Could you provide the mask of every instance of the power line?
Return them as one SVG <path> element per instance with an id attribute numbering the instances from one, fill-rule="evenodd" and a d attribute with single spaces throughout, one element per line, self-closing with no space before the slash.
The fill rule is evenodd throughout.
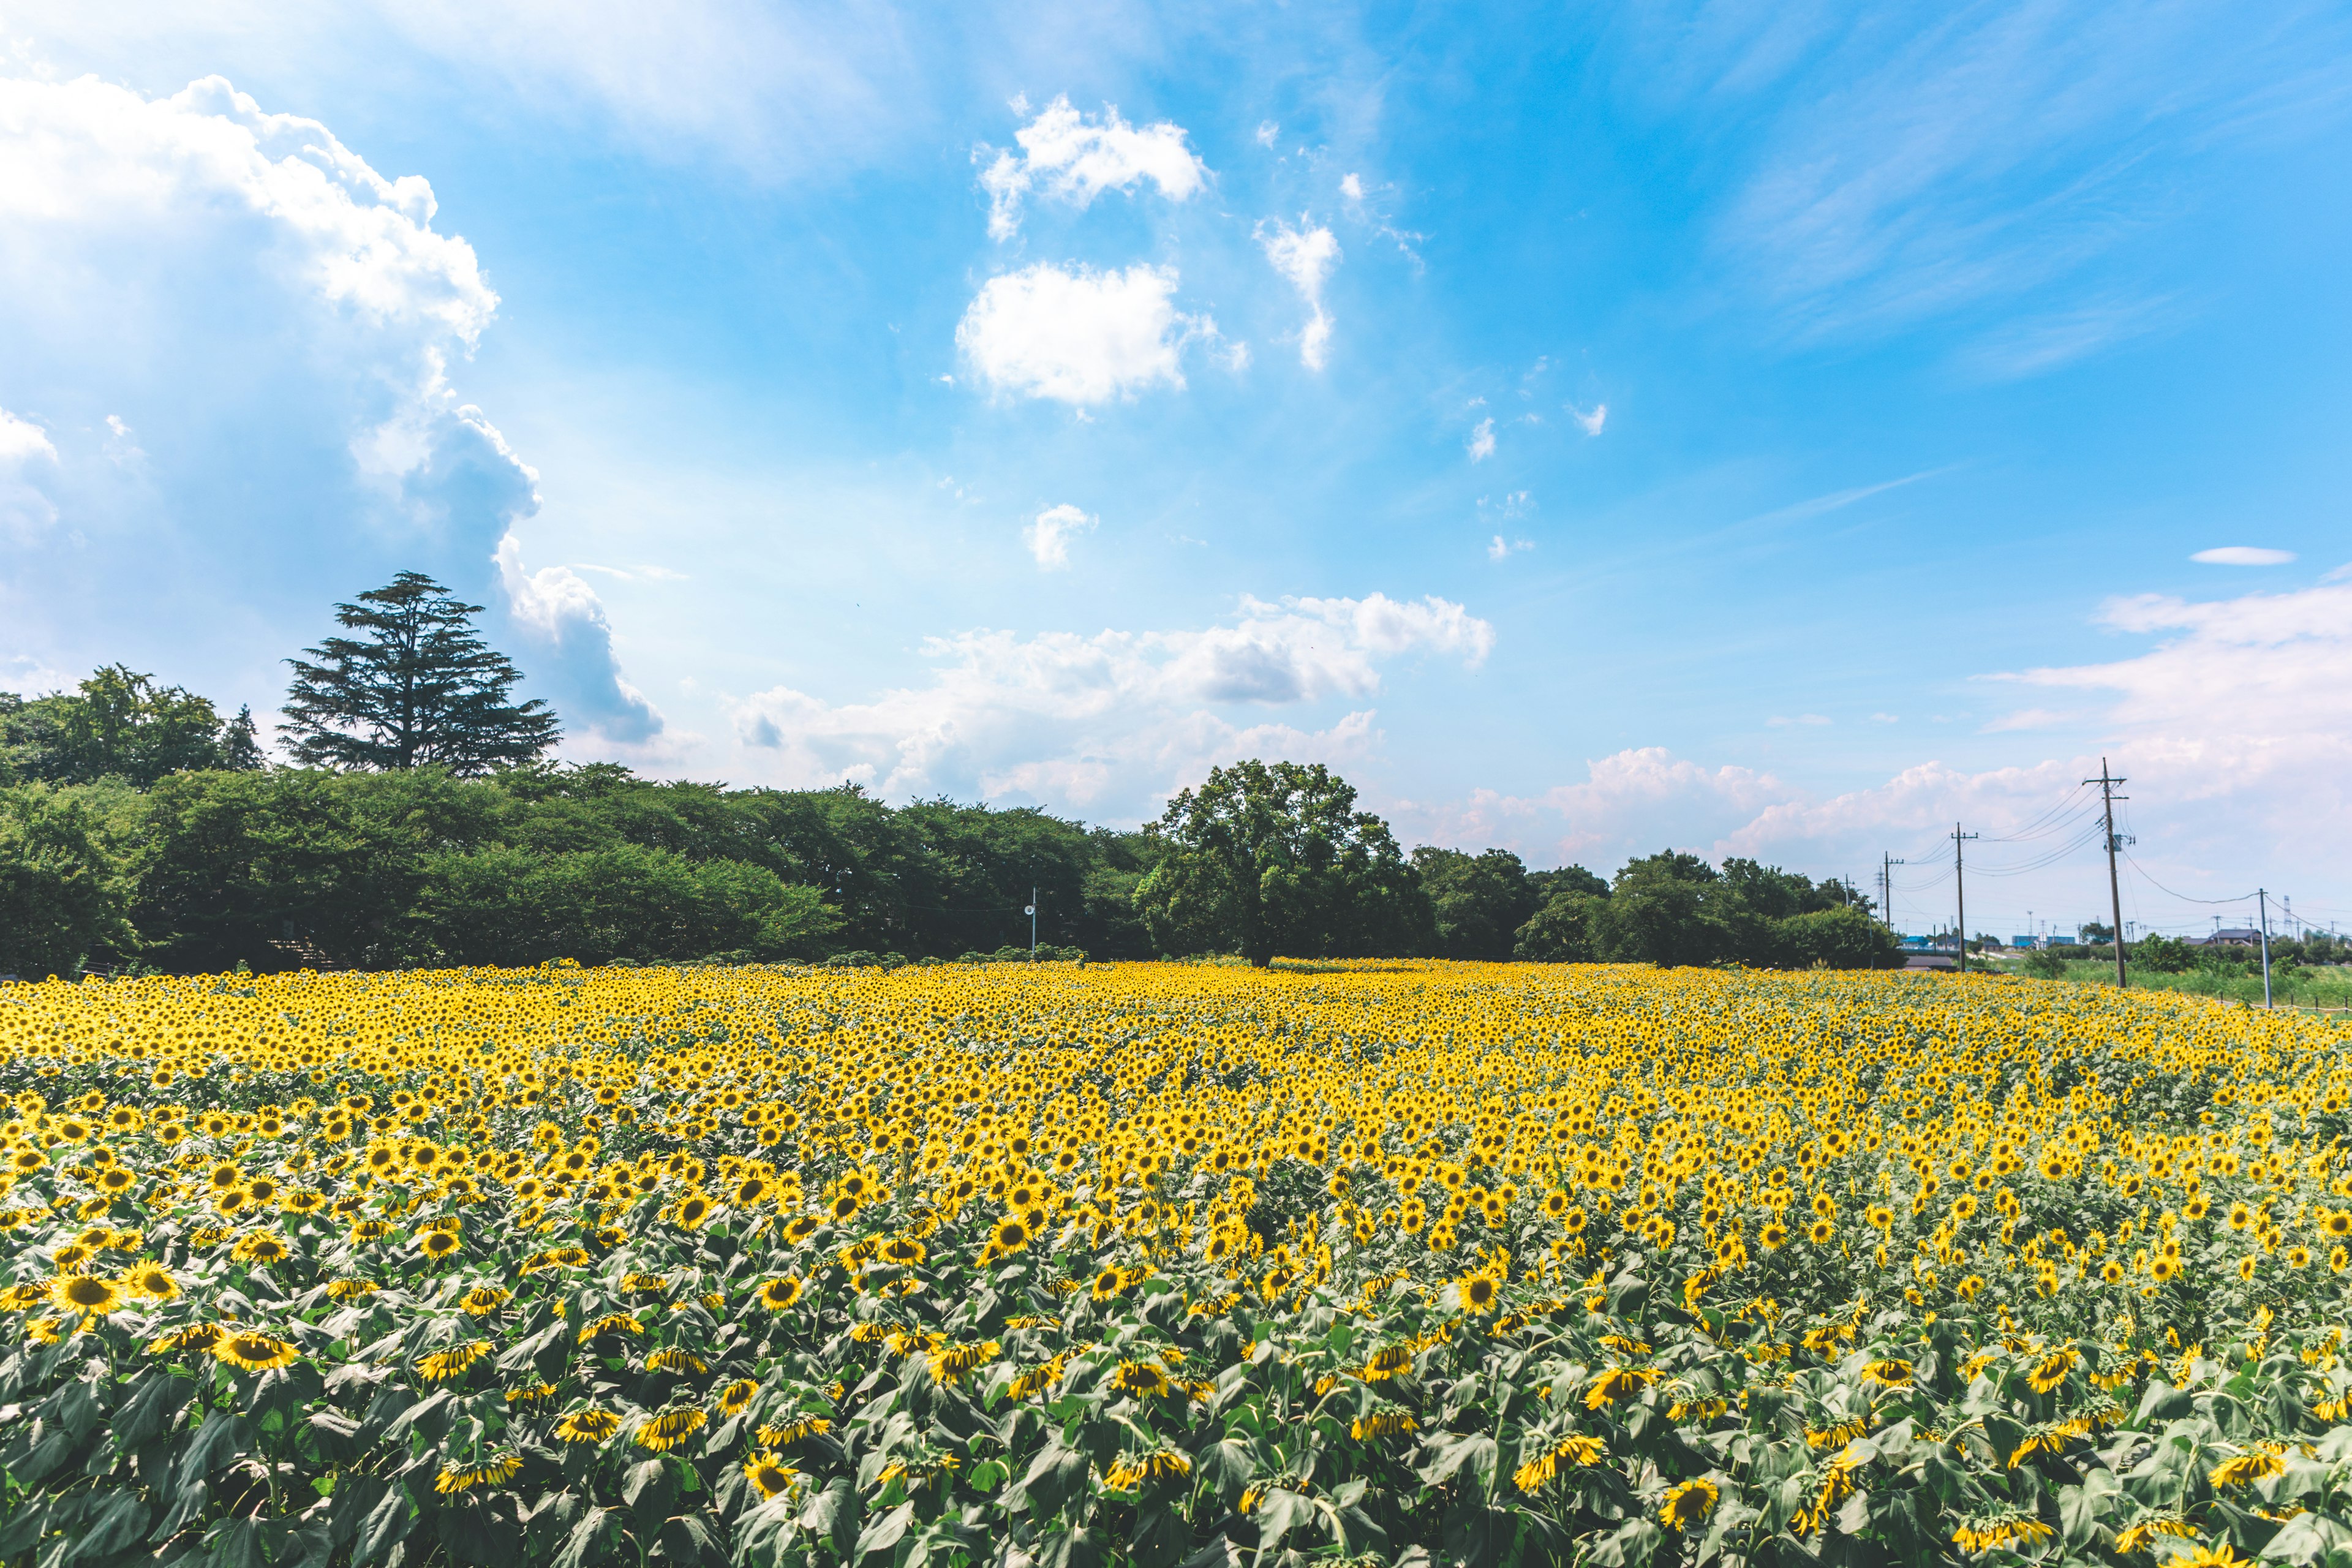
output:
<path id="1" fill-rule="evenodd" d="M 2254 900 L 2258 895 L 2252 894 L 2222 899 L 2203 899 L 2179 894 L 2167 887 L 2152 876 L 2126 851 L 2122 857 L 2139 876 L 2166 895 L 2181 901 L 2205 905 L 2225 905 Z"/>

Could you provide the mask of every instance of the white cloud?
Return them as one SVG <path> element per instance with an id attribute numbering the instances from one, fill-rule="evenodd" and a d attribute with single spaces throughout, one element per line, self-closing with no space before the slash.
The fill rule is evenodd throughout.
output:
<path id="1" fill-rule="evenodd" d="M 1481 420 L 1474 429 L 1465 449 L 1473 462 L 1482 461 L 1493 456 L 1496 449 L 1495 420 L 1490 416 Z"/>
<path id="2" fill-rule="evenodd" d="M 2235 566 L 2268 566 L 2290 563 L 2297 558 L 2295 552 L 2276 549 L 2243 546 L 2225 546 L 2197 552 L 2189 559 L 2202 563 Z"/>
<path id="3" fill-rule="evenodd" d="M 1310 310 L 1310 318 L 1300 335 L 1300 358 L 1306 368 L 1320 371 L 1326 364 L 1332 323 L 1322 301 L 1323 286 L 1342 255 L 1333 234 L 1328 227 L 1313 226 L 1304 214 L 1297 228 L 1277 219 L 1261 222 L 1255 232 L 1270 263 L 1295 289 Z"/>
<path id="4" fill-rule="evenodd" d="M 269 112 L 215 76 L 161 100 L 88 78 L 63 83 L 0 79 L 0 341 L 10 342 L 9 382 L 49 423 L 56 501 L 74 526 L 49 542 L 42 578 L 60 591 L 0 607 L 0 619 L 45 622 L 62 653 L 87 646 L 95 593 L 160 606 L 146 634 L 171 638 L 194 680 L 207 654 L 258 612 L 321 605 L 406 566 L 429 572 L 468 597 L 501 580 L 521 597 L 509 604 L 512 628 L 542 642 L 525 668 L 610 658 L 609 634 L 583 583 L 558 616 L 525 574 L 494 569 L 492 559 L 540 507 L 535 477 L 478 409 L 457 402 L 449 371 L 471 353 L 499 305 L 468 244 L 433 227 L 436 201 L 423 177 L 384 177 L 318 121 Z M 96 575 L 63 558 L 102 550 L 109 570 Z M 574 731 L 600 721 L 575 705 Z"/>
<path id="5" fill-rule="evenodd" d="M 1364 188 L 1359 175 L 1353 172 L 1343 176 L 1339 187 L 1342 194 L 1348 200 L 1359 202 L 1364 198 Z"/>
<path id="6" fill-rule="evenodd" d="M 1596 437 L 1602 433 L 1608 416 L 1608 405 L 1603 403 L 1598 405 L 1589 413 L 1580 410 L 1572 405 L 1567 406 L 1567 411 L 1588 437 Z"/>
<path id="7" fill-rule="evenodd" d="M 1530 551 L 1536 547 L 1533 541 L 1523 538 L 1507 541 L 1503 535 L 1497 534 L 1493 536 L 1486 552 L 1489 560 L 1499 563 L 1507 560 L 1512 554 Z"/>
<path id="8" fill-rule="evenodd" d="M 2200 603 L 2154 595 L 2114 601 L 2102 616 L 2116 632 L 2162 638 L 2154 648 L 2105 664 L 2032 669 L 2000 679 L 2106 700 L 2103 710 L 2071 714 L 2028 710 L 1999 731 L 2023 733 L 2023 721 L 2054 727 L 2042 760 L 1970 771 L 1934 760 L 1902 768 L 1879 784 L 1827 797 L 1743 767 L 1706 768 L 1651 747 L 1591 763 L 1590 781 L 1521 798 L 1482 792 L 1459 804 L 1410 806 L 1400 824 L 1441 843 L 1503 845 L 1539 858 L 1582 858 L 1601 870 L 1667 842 L 1713 856 L 1756 855 L 1815 874 L 1867 877 L 1884 852 L 1909 860 L 1897 919 L 1915 931 L 1951 916 L 1948 835 L 1957 820 L 1983 837 L 1969 847 L 1968 894 L 1972 930 L 2022 917 L 2025 907 L 2105 918 L 2106 893 L 2095 790 L 2082 784 L 2107 763 L 2129 783 L 2118 826 L 2138 837 L 2124 872 L 2125 917 L 2145 926 L 2200 929 L 2208 910 L 2171 897 L 2231 898 L 2264 884 L 2315 904 L 2343 893 L 2338 868 L 2352 861 L 2352 582 Z"/>
<path id="9" fill-rule="evenodd" d="M 853 777 L 894 795 L 958 787 L 1083 805 L 1108 802 L 1143 808 L 1147 795 L 1193 779 L 1211 763 L 1249 753 L 1329 761 L 1360 753 L 1372 739 L 1370 710 L 1354 710 L 1323 731 L 1274 723 L 1237 724 L 1211 710 L 1234 705 L 1281 706 L 1377 696 L 1383 663 L 1415 653 L 1456 657 L 1475 668 L 1492 647 L 1492 626 L 1446 600 L 1396 601 L 1376 593 L 1360 599 L 1299 597 L 1271 603 L 1245 598 L 1233 622 L 1195 631 L 1019 634 L 983 630 L 929 640 L 924 654 L 937 663 L 928 684 L 889 690 L 869 702 L 837 705 L 785 686 L 758 694 L 737 705 L 736 728 L 750 762 L 788 783 L 814 784 Z"/>
<path id="10" fill-rule="evenodd" d="M 45 429 L 0 407 L 0 530 L 27 538 L 54 525 L 58 515 L 55 504 L 37 479 L 47 478 L 58 463 L 58 454 Z"/>
<path id="11" fill-rule="evenodd" d="M 1180 351 L 1192 337 L 1220 342 L 1213 319 L 1179 312 L 1172 302 L 1179 277 L 1173 268 L 1140 264 L 1106 273 L 1041 263 L 989 279 L 968 309 L 957 329 L 957 345 L 976 372 L 996 390 L 1056 400 L 1082 408 L 1132 395 L 1156 385 L 1184 386 Z"/>
<path id="12" fill-rule="evenodd" d="M 0 407 L 0 463 L 20 464 L 37 458 L 55 463 L 57 452 L 46 431 L 36 425 Z"/>
<path id="13" fill-rule="evenodd" d="M 1042 570 L 1066 570 L 1069 564 L 1068 542 L 1076 533 L 1093 531 L 1100 520 L 1073 505 L 1060 504 L 1040 512 L 1024 530 L 1024 538 Z"/>
<path id="14" fill-rule="evenodd" d="M 533 633 L 541 649 L 540 666 L 531 674 L 558 693 L 557 709 L 575 724 L 585 719 L 600 734 L 614 742 L 636 745 L 655 739 L 664 728 L 662 718 L 624 675 L 615 656 L 606 611 L 593 590 L 572 570 L 559 565 L 525 573 L 519 541 L 509 532 L 499 543 L 496 558 L 515 621 Z"/>
<path id="15" fill-rule="evenodd" d="M 996 152 L 980 179 L 991 197 L 990 234 L 1002 241 L 1018 233 L 1023 198 L 1036 191 L 1083 209 L 1106 190 L 1127 191 L 1148 180 L 1169 200 L 1183 202 L 1205 186 L 1208 170 L 1186 145 L 1184 129 L 1166 121 L 1140 127 L 1128 125 L 1115 106 L 1107 105 L 1099 121 L 1090 119 L 1059 96 L 1014 136 L 1020 152 L 976 148 L 975 158 Z"/>
<path id="16" fill-rule="evenodd" d="M 1255 139 L 1260 146 L 1270 149 L 1274 147 L 1279 134 L 1279 126 L 1277 122 L 1268 120 L 1260 122 L 1255 131 Z"/>

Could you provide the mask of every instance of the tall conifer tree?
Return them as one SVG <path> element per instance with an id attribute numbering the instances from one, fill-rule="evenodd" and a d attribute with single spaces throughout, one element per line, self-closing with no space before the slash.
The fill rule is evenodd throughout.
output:
<path id="1" fill-rule="evenodd" d="M 331 637 L 289 663 L 295 671 L 280 726 L 298 761 L 312 765 L 389 771 L 438 765 L 461 775 L 482 773 L 497 763 L 534 761 L 561 738 L 558 717 L 539 699 L 513 704 L 509 693 L 522 675 L 507 657 L 483 643 L 471 620 L 484 607 L 461 602 L 428 575 L 403 571 L 392 583 L 335 607 L 340 624 L 361 636 Z"/>

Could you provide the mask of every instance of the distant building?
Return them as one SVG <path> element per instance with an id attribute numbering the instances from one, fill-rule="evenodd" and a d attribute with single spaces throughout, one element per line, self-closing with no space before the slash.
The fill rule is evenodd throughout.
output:
<path id="1" fill-rule="evenodd" d="M 2030 935 L 2017 935 L 2011 938 L 2008 945 L 2012 949 L 2030 949 L 2039 945 L 2036 938 Z"/>
<path id="2" fill-rule="evenodd" d="M 1905 935 L 1899 939 L 1902 949 L 1907 952 L 1921 952 L 1957 953 L 1959 950 L 1958 938 L 1949 933 L 1939 933 L 1932 935 Z"/>
<path id="3" fill-rule="evenodd" d="M 2258 928 L 2220 928 L 2205 938 L 2196 939 L 2199 944 L 2240 947 L 2257 947 L 2262 945 L 2263 934 Z"/>

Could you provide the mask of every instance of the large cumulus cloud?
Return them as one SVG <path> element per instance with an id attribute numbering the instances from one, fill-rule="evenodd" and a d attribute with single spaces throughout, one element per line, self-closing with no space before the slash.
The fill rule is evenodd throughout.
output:
<path id="1" fill-rule="evenodd" d="M 6 653 L 70 668 L 121 656 L 267 706 L 279 658 L 326 626 L 326 606 L 407 566 L 430 572 L 461 593 L 501 603 L 502 626 L 538 689 L 556 700 L 573 729 L 635 742 L 659 731 L 660 717 L 622 678 L 603 610 L 587 586 L 522 571 L 523 529 L 540 510 L 536 476 L 452 383 L 499 303 L 468 243 L 437 227 L 435 194 L 422 176 L 384 177 L 319 121 L 268 111 L 217 77 L 158 100 L 100 81 L 0 80 L 0 398 L 12 435 L 1 479 L 15 558 L 0 577 Z"/>

